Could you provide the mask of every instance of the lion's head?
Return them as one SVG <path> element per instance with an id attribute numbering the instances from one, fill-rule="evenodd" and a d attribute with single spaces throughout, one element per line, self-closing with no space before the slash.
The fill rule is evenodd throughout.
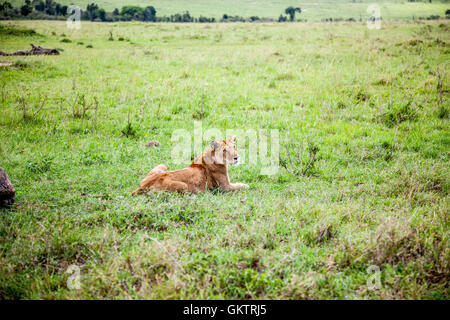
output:
<path id="1" fill-rule="evenodd" d="M 236 136 L 230 136 L 227 140 L 213 141 L 210 145 L 212 151 L 211 154 L 214 163 L 218 164 L 222 164 L 226 163 L 235 166 L 240 163 L 240 157 L 237 151 L 236 146 Z"/>

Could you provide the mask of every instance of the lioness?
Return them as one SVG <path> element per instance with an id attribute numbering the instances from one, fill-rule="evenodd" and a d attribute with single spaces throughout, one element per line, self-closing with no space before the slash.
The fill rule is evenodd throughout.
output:
<path id="1" fill-rule="evenodd" d="M 236 137 L 232 136 L 225 140 L 212 142 L 205 152 L 198 156 L 189 167 L 180 170 L 172 171 L 167 171 L 167 168 L 161 164 L 152 169 L 148 174 L 141 182 L 139 188 L 132 192 L 132 196 L 140 194 L 148 190 L 173 191 L 184 191 L 196 193 L 218 188 L 223 190 L 230 191 L 249 188 L 248 184 L 238 183 L 230 183 L 227 167 L 227 163 L 233 165 L 238 165 L 240 160 L 239 156 L 236 149 Z"/>

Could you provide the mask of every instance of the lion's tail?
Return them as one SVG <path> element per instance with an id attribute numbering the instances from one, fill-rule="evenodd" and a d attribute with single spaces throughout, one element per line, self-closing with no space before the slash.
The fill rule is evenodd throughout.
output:
<path id="1" fill-rule="evenodd" d="M 166 166 L 165 166 L 161 164 L 151 170 L 145 178 L 141 181 L 140 186 L 136 190 L 131 193 L 131 197 L 132 196 L 138 195 L 144 193 L 145 189 L 149 188 L 159 176 L 158 174 L 166 172 L 167 170 Z"/>
<path id="2" fill-rule="evenodd" d="M 130 194 L 132 195 L 130 196 L 135 196 L 143 193 L 143 189 L 140 187 L 138 188 Z"/>

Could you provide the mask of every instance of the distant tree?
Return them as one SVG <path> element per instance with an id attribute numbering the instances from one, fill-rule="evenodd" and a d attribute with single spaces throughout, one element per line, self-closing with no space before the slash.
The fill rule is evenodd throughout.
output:
<path id="1" fill-rule="evenodd" d="M 97 18 L 98 18 L 102 21 L 106 21 L 106 11 L 102 8 L 98 9 L 97 8 L 96 14 Z"/>
<path id="2" fill-rule="evenodd" d="M 32 12 L 33 8 L 30 0 L 26 0 L 24 5 L 20 8 L 20 12 L 22 16 L 27 16 Z"/>
<path id="3" fill-rule="evenodd" d="M 205 23 L 214 22 L 215 22 L 215 18 L 210 18 L 202 16 L 200 16 L 195 22 Z"/>
<path id="4" fill-rule="evenodd" d="M 116 16 L 120 14 L 119 9 L 117 8 L 115 8 L 113 12 L 113 16 L 114 15 Z"/>
<path id="5" fill-rule="evenodd" d="M 192 22 L 193 20 L 193 19 L 190 15 L 189 11 L 186 11 L 182 16 L 182 22 Z"/>
<path id="6" fill-rule="evenodd" d="M 89 20 L 93 21 L 96 19 L 101 19 L 100 15 L 103 14 L 104 17 L 106 14 L 103 9 L 100 9 L 99 8 L 97 4 L 93 3 L 89 4 L 88 4 L 86 8 L 86 13 L 85 18 L 89 19 Z M 103 13 L 99 11 L 102 10 L 103 10 Z"/>
<path id="7" fill-rule="evenodd" d="M 0 12 L 2 12 L 2 16 L 7 17 L 15 17 L 20 16 L 20 10 L 18 10 L 12 6 L 12 4 L 8 2 L 3 2 L 5 3 L 0 4 Z"/>
<path id="8" fill-rule="evenodd" d="M 156 11 L 154 7 L 152 6 L 147 6 L 143 11 L 142 13 L 143 19 L 141 20 L 146 21 L 156 21 Z"/>
<path id="9" fill-rule="evenodd" d="M 56 3 L 55 8 L 56 15 L 63 15 L 63 16 L 67 14 L 68 7 L 67 5 L 63 5 L 58 3 Z"/>
<path id="10" fill-rule="evenodd" d="M 177 13 L 178 14 L 171 15 L 170 17 L 170 21 L 173 22 L 181 22 L 181 15 Z"/>
<path id="11" fill-rule="evenodd" d="M 286 8 L 285 11 L 286 14 L 289 15 L 290 20 L 291 22 L 294 21 L 296 12 L 297 12 L 301 13 L 301 8 L 297 7 L 294 7 L 296 8 L 289 6 L 291 7 Z"/>
<path id="12" fill-rule="evenodd" d="M 8 2 L 3 2 L 5 3 L 0 4 L 0 11 L 5 11 L 9 9 L 13 9 L 13 8 L 12 4 Z"/>
<path id="13" fill-rule="evenodd" d="M 88 4 L 86 8 L 87 11 L 89 12 L 93 12 L 98 9 L 99 9 L 98 5 L 94 3 L 90 3 L 92 4 Z"/>
<path id="14" fill-rule="evenodd" d="M 130 19 L 136 19 L 138 16 L 139 15 L 143 13 L 144 9 L 138 6 L 133 6 L 129 5 L 131 6 L 126 6 L 122 7 L 121 11 L 121 15 L 126 16 Z"/>
<path id="15" fill-rule="evenodd" d="M 445 16 L 450 16 L 450 9 L 447 9 L 445 13 L 447 15 Z"/>
<path id="16" fill-rule="evenodd" d="M 56 15 L 60 15 L 61 13 L 61 9 L 62 5 L 58 3 L 56 3 L 55 7 L 55 11 Z"/>
<path id="17" fill-rule="evenodd" d="M 56 11 L 55 6 L 56 8 L 56 3 L 51 0 L 45 0 L 45 12 L 50 15 L 55 15 L 56 13 Z"/>
<path id="18" fill-rule="evenodd" d="M 34 8 L 38 11 L 42 12 L 45 11 L 46 7 L 44 1 L 40 0 L 33 0 L 32 5 L 33 3 Z"/>
<path id="19" fill-rule="evenodd" d="M 21 15 L 24 16 L 28 16 L 32 11 L 32 7 L 26 5 L 22 5 L 24 6 L 21 6 L 20 11 Z"/>

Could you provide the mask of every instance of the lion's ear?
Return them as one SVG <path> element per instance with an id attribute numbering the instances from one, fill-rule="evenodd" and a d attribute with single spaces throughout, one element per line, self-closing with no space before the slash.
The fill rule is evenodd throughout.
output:
<path id="1" fill-rule="evenodd" d="M 219 144 L 215 141 L 212 141 L 210 145 L 213 150 L 215 150 L 219 148 Z"/>
<path id="2" fill-rule="evenodd" d="M 229 137 L 228 140 L 233 143 L 236 143 L 236 136 L 233 135 Z"/>

